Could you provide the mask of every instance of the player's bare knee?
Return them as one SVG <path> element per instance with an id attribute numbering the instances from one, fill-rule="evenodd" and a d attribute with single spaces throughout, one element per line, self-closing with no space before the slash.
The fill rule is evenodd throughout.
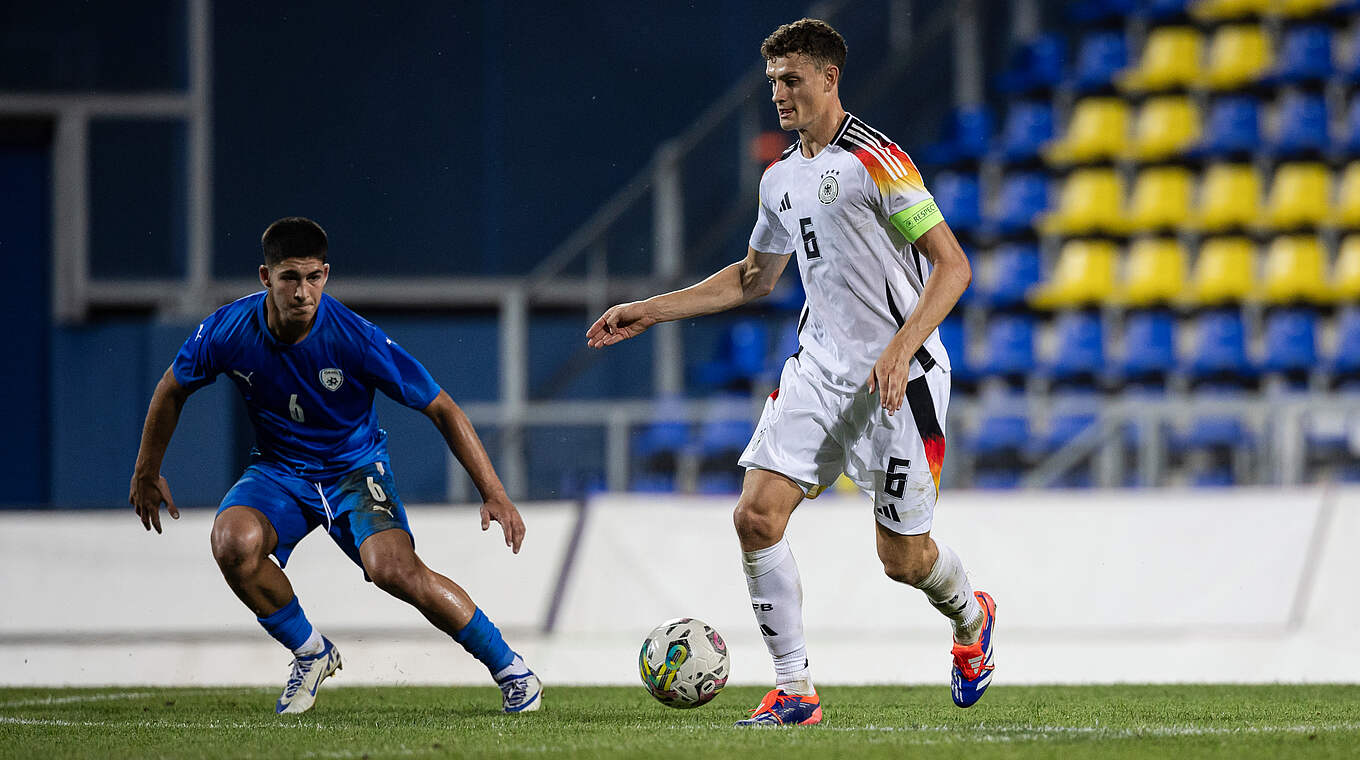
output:
<path id="1" fill-rule="evenodd" d="M 743 544 L 753 544 L 763 546 L 771 545 L 779 540 L 781 536 L 777 523 L 773 516 L 744 501 L 740 501 L 734 511 L 734 525 L 739 538 Z"/>
<path id="2" fill-rule="evenodd" d="M 215 523 L 211 535 L 211 545 L 214 558 L 225 575 L 247 575 L 262 561 L 266 553 L 264 547 L 265 538 L 263 529 L 252 521 L 220 521 Z"/>
<path id="3" fill-rule="evenodd" d="M 894 581 L 915 587 L 924 582 L 931 569 L 925 561 L 924 553 L 914 555 L 881 557 L 885 574 Z"/>
<path id="4" fill-rule="evenodd" d="M 406 561 L 395 558 L 385 558 L 366 566 L 366 571 L 374 584 L 384 591 L 400 599 L 409 599 L 415 596 L 420 585 L 422 568 L 419 563 Z"/>

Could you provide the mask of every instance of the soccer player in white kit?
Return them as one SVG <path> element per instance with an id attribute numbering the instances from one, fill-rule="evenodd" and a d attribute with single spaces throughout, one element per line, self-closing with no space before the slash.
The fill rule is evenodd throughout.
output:
<path id="1" fill-rule="evenodd" d="M 843 109 L 837 92 L 847 50 L 842 36 L 822 20 L 804 19 L 778 28 L 761 47 L 781 128 L 797 132 L 798 140 L 763 173 L 758 211 L 746 258 L 685 289 L 609 308 L 587 331 L 588 345 L 599 348 L 636 336 L 653 324 L 731 309 L 770 292 L 789 259 L 796 254 L 807 301 L 799 320 L 799 350 L 784 365 L 778 389 L 771 393 L 751 441 L 738 462 L 747 469 L 734 517 L 755 617 L 774 662 L 776 685 L 742 725 L 814 724 L 822 720 L 821 703 L 812 682 L 803 630 L 800 574 L 784 534 L 789 516 L 804 498 L 814 498 L 843 472 L 873 500 L 879 557 L 889 578 L 920 589 L 953 626 L 951 694 L 956 705 L 968 708 L 980 698 L 992 679 L 995 603 L 987 593 L 973 590 L 955 551 L 930 537 L 945 442 L 943 433 L 951 366 L 936 329 L 971 281 L 971 266 L 909 158 L 896 144 Z"/>

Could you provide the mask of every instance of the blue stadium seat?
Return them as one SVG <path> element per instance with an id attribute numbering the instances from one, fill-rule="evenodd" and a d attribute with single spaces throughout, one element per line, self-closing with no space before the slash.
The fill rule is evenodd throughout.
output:
<path id="1" fill-rule="evenodd" d="M 1049 206 L 1049 181 L 1046 174 L 1039 172 L 1025 172 L 1008 175 L 1003 181 L 999 193 L 996 216 L 989 220 L 989 228 L 996 234 L 1004 237 L 1020 234 L 1032 235 L 1035 218 L 1047 210 Z"/>
<path id="2" fill-rule="evenodd" d="M 938 330 L 940 339 L 948 355 L 951 367 L 952 380 L 957 384 L 965 385 L 969 384 L 974 380 L 972 368 L 967 360 L 964 320 L 957 310 L 940 323 Z"/>
<path id="3" fill-rule="evenodd" d="M 984 157 L 988 151 L 995 127 L 995 120 L 991 109 L 985 105 L 957 106 L 949 112 L 941 128 L 942 139 L 924 150 L 922 157 L 926 163 L 939 166 L 944 166 L 977 161 Z"/>
<path id="4" fill-rule="evenodd" d="M 761 375 L 762 390 L 771 390 L 778 385 L 783 367 L 788 358 L 795 354 L 800 348 L 798 329 L 798 318 L 784 321 L 777 329 L 777 335 L 775 343 L 766 358 L 763 371 Z"/>
<path id="5" fill-rule="evenodd" d="M 751 382 L 763 372 L 768 349 L 768 332 L 763 322 L 751 319 L 745 319 L 731 325 L 725 330 L 713 359 L 695 367 L 696 383 L 711 388 L 741 389 L 750 388 Z"/>
<path id="6" fill-rule="evenodd" d="M 979 373 L 985 376 L 1003 377 L 1023 380 L 1036 366 L 1034 351 L 1035 317 L 1025 314 L 997 313 L 989 319 L 985 340 L 984 359 L 978 369 Z"/>
<path id="7" fill-rule="evenodd" d="M 1318 363 L 1317 340 L 1317 311 L 1308 307 L 1276 308 L 1266 316 L 1264 328 L 1264 358 L 1261 368 L 1267 372 L 1283 374 L 1296 381 L 1306 381 L 1308 375 Z"/>
<path id="8" fill-rule="evenodd" d="M 1245 325 L 1240 311 L 1233 308 L 1208 310 L 1194 321 L 1200 337 L 1186 369 L 1192 383 L 1210 383 L 1242 386 L 1249 383 L 1255 376 L 1254 368 L 1247 355 Z"/>
<path id="9" fill-rule="evenodd" d="M 1336 320 L 1336 350 L 1329 364 L 1329 369 L 1333 376 L 1333 382 L 1337 387 L 1355 385 L 1360 388 L 1360 307 L 1350 306 L 1341 311 Z"/>
<path id="10" fill-rule="evenodd" d="M 981 195 L 979 182 L 977 174 L 954 172 L 941 172 L 932 183 L 932 191 L 940 211 L 952 230 L 961 235 L 972 235 L 981 225 Z"/>
<path id="11" fill-rule="evenodd" d="M 1082 38 L 1071 78 L 1071 85 L 1079 93 L 1088 93 L 1102 91 L 1112 86 L 1116 74 L 1129 65 L 1128 46 L 1123 32 L 1118 30 L 1093 33 Z"/>
<path id="12" fill-rule="evenodd" d="M 1093 392 L 1065 392 L 1053 397 L 1048 416 L 1047 430 L 1030 441 L 1029 449 L 1039 455 L 1050 454 L 1065 446 L 1097 424 L 1100 401 L 1099 395 Z M 1048 484 L 1053 487 L 1068 488 L 1089 488 L 1094 484 L 1093 463 L 1089 461 L 1070 468 Z"/>
<path id="13" fill-rule="evenodd" d="M 1125 352 L 1119 369 L 1125 380 L 1133 384 L 1160 384 L 1177 366 L 1175 348 L 1176 318 L 1173 312 L 1163 308 L 1131 311 L 1126 318 L 1124 342 Z"/>
<path id="14" fill-rule="evenodd" d="M 655 401 L 654 421 L 642 427 L 631 436 L 630 452 L 632 457 L 630 488 L 638 491 L 667 492 L 675 490 L 675 472 L 676 460 L 680 452 L 690 445 L 690 425 L 684 420 L 681 398 L 673 396 L 664 396 Z"/>
<path id="15" fill-rule="evenodd" d="M 968 442 L 974 457 L 974 486 L 980 488 L 1007 489 L 1019 486 L 1024 466 L 1024 451 L 1032 437 L 1025 399 L 1022 395 L 1003 393 L 986 395 L 982 400 L 980 419 Z"/>
<path id="16" fill-rule="evenodd" d="M 999 308 L 1009 308 L 1019 306 L 1026 302 L 1027 293 L 1041 281 L 1043 276 L 1039 246 L 1032 242 L 1014 242 L 999 245 L 992 251 L 992 264 L 990 281 L 973 286 L 978 289 L 977 302 L 981 305 Z"/>
<path id="17" fill-rule="evenodd" d="M 1057 351 L 1045 368 L 1053 382 L 1057 385 L 1087 387 L 1096 385 L 1105 369 L 1105 350 L 1103 325 L 1100 311 L 1093 309 L 1064 312 L 1058 318 L 1055 326 Z"/>
<path id="18" fill-rule="evenodd" d="M 996 88 L 1002 95 L 1023 95 L 1050 91 L 1062 81 L 1066 55 L 1064 38 L 1058 34 L 1045 34 L 1018 48 L 1012 56 L 1010 67 L 996 78 Z"/>
<path id="19" fill-rule="evenodd" d="M 1328 129 L 1328 118 L 1324 96 L 1319 93 L 1308 93 L 1293 91 L 1285 95 L 1281 102 L 1278 116 L 1279 128 L 1273 139 L 1268 142 L 1268 146 L 1273 154 L 1280 157 L 1306 157 L 1318 155 L 1326 152 L 1330 144 Z"/>
<path id="20" fill-rule="evenodd" d="M 1258 98 L 1241 94 L 1223 97 L 1216 100 L 1210 110 L 1201 141 L 1186 152 L 1190 158 L 1236 158 L 1248 156 L 1263 144 L 1261 125 L 1261 104 Z"/>
<path id="21" fill-rule="evenodd" d="M 1333 74 L 1331 33 L 1327 26 L 1316 24 L 1308 24 L 1295 27 L 1286 31 L 1274 66 L 1263 82 L 1267 84 L 1285 85 L 1314 84 L 1325 82 Z"/>
<path id="22" fill-rule="evenodd" d="M 1013 164 L 1035 161 L 1039 156 L 1041 148 L 1055 137 L 1054 111 L 1049 102 L 1016 101 L 1010 105 L 998 144 L 998 153 L 1002 162 Z"/>

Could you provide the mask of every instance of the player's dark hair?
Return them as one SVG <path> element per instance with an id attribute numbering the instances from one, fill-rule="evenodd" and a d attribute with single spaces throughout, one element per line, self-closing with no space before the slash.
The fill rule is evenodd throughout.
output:
<path id="1" fill-rule="evenodd" d="M 847 51 L 847 46 L 843 37 L 824 20 L 805 18 L 782 25 L 763 41 L 760 52 L 765 61 L 801 53 L 808 56 L 820 71 L 833 64 L 843 72 Z"/>
<path id="2" fill-rule="evenodd" d="M 315 221 L 302 217 L 285 217 L 270 224 L 263 234 L 261 241 L 266 266 L 273 267 L 288 258 L 319 259 L 322 263 L 326 262 L 328 246 L 326 233 Z"/>

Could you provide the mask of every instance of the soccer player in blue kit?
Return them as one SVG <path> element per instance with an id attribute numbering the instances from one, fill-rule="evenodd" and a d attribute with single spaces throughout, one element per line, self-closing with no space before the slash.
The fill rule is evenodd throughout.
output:
<path id="1" fill-rule="evenodd" d="M 128 498 L 146 529 L 161 532 L 160 504 L 177 520 L 179 515 L 160 467 L 187 396 L 225 374 L 232 380 L 246 403 L 256 437 L 251 464 L 220 503 L 211 534 L 212 552 L 228 584 L 270 635 L 295 654 L 292 672 L 276 705 L 277 713 L 302 713 L 313 706 L 320 683 L 342 666 L 338 649 L 308 621 L 283 570 L 297 542 L 320 526 L 377 587 L 408 603 L 487 666 L 502 691 L 502 709 L 509 714 L 537 710 L 541 704 L 541 682 L 461 587 L 425 565 L 415 553 L 408 521 L 394 483 L 383 430 L 379 428 L 373 402 L 375 390 L 427 415 L 474 481 L 484 501 L 481 511 L 482 530 L 500 522 L 506 545 L 518 554 L 525 532 L 523 519 L 510 501 L 470 421 L 420 363 L 378 328 L 323 292 L 329 273 L 327 235 L 309 219 L 291 216 L 272 223 L 261 237 L 265 263 L 258 270 L 264 290 L 218 309 L 196 328 L 156 386 L 144 427 Z"/>

